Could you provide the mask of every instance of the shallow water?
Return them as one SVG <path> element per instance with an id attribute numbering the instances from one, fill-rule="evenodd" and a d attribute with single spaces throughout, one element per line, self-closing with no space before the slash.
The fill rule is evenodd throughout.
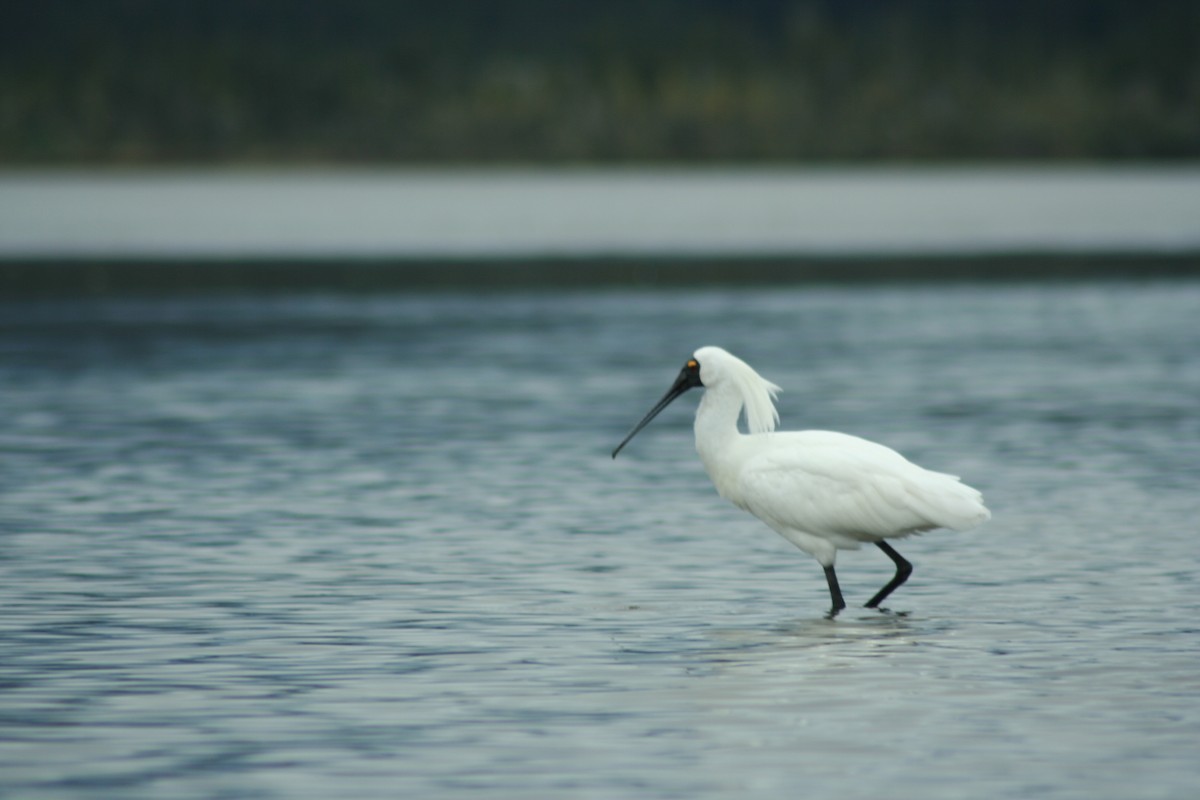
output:
<path id="1" fill-rule="evenodd" d="M 0 302 L 0 759 L 0 796 L 241 797 L 926 797 L 1189 798 L 1200 780 L 1200 556 L 1195 539 L 1200 452 L 1200 283 L 646 292 L 167 298 Z M 677 401 L 614 462 L 608 452 L 663 392 L 692 348 L 722 343 L 781 385 L 783 426 L 834 428 L 878 439 L 927 466 L 960 474 L 984 492 L 996 518 L 973 534 L 934 533 L 900 543 L 917 570 L 883 614 L 852 609 L 832 622 L 819 565 L 716 496 L 691 449 L 692 395 Z M 837 565 L 848 601 L 861 603 L 888 578 L 890 562 L 875 550 L 843 553 Z"/>

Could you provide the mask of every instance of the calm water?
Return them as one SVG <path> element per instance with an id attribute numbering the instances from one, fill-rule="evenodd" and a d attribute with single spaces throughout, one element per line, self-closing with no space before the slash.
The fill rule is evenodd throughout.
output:
<path id="1" fill-rule="evenodd" d="M 1141 253 L 1197 252 L 1200 246 L 1200 164 L 1185 163 L 1154 167 L 1083 166 L 875 168 L 580 169 L 192 171 L 0 171 L 0 256 L 166 257 L 416 257 L 727 255 L 1130 252 Z"/>
<path id="2" fill-rule="evenodd" d="M 0 303 L 0 795 L 25 798 L 633 797 L 1191 798 L 1200 780 L 1200 499 L 1200 283 L 648 293 L 168 298 Z M 973 534 L 934 533 L 901 544 L 917 571 L 886 614 L 856 610 L 827 622 L 827 587 L 815 562 L 716 497 L 691 448 L 692 395 L 674 405 L 614 463 L 607 453 L 666 388 L 693 347 L 724 344 L 781 385 L 784 427 L 832 427 L 879 439 L 928 466 L 961 474 L 985 493 L 996 519 Z M 874 549 L 842 554 L 838 567 L 849 602 L 863 602 L 888 578 L 890 563 Z"/>

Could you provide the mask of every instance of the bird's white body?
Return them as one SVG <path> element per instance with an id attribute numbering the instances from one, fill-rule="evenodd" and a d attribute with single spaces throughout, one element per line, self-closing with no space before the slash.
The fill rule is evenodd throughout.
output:
<path id="1" fill-rule="evenodd" d="M 779 388 L 760 377 L 751 367 L 719 347 L 705 347 L 695 351 L 705 392 L 695 418 L 696 450 L 720 495 L 755 516 L 827 568 L 834 564 L 838 550 L 939 528 L 969 530 L 991 518 L 979 492 L 950 475 L 921 468 L 885 446 L 850 435 L 826 431 L 773 432 L 778 419 L 772 399 Z M 750 434 L 738 430 L 738 418 L 745 410 Z"/>
<path id="2" fill-rule="evenodd" d="M 762 378 L 749 365 L 719 347 L 703 347 L 688 361 L 669 390 L 613 451 L 614 459 L 630 440 L 676 398 L 693 387 L 706 389 L 695 418 L 696 448 L 719 494 L 757 517 L 802 550 L 815 557 L 823 567 L 832 602 L 831 617 L 846 607 L 834 567 L 838 549 L 856 549 L 864 542 L 873 543 L 895 563 L 896 575 L 864 605 L 875 608 L 910 577 L 912 565 L 884 541 L 938 528 L 969 530 L 991 518 L 979 492 L 961 483 L 956 476 L 922 469 L 887 447 L 854 436 L 826 431 L 774 432 L 779 419 L 773 400 L 780 388 Z M 737 421 L 744 412 L 749 433 L 740 432 Z"/>

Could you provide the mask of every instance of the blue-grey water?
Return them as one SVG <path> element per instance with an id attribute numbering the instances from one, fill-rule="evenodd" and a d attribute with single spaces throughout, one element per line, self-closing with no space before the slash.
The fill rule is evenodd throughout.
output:
<path id="1" fill-rule="evenodd" d="M 0 301 L 0 796 L 18 798 L 764 797 L 909 798 L 1191 798 L 1200 782 L 1200 286 L 1197 282 L 633 292 L 165 297 Z M 974 533 L 932 533 L 898 545 L 917 570 L 882 613 L 852 608 L 832 622 L 818 564 L 716 496 L 694 455 L 689 427 L 698 392 L 678 400 L 614 462 L 608 452 L 667 387 L 691 349 L 721 343 L 780 384 L 783 427 L 831 427 L 880 440 L 928 467 L 960 474 L 985 493 L 995 519 Z M 890 562 L 874 549 L 842 553 L 838 567 L 848 601 L 862 603 L 890 576 Z"/>

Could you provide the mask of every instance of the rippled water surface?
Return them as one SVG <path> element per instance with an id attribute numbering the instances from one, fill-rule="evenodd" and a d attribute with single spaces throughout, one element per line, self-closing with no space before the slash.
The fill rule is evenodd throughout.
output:
<path id="1" fill-rule="evenodd" d="M 1200 499 L 1200 287 L 1198 283 L 637 293 L 163 298 L 0 302 L 0 795 L 16 797 L 713 797 L 1190 798 L 1200 782 Z M 716 496 L 693 453 L 689 423 L 697 392 L 676 402 L 614 462 L 607 453 L 668 386 L 692 348 L 722 343 L 781 385 L 783 426 L 841 429 L 886 442 L 926 466 L 957 473 L 985 492 L 995 520 L 972 534 L 935 533 L 900 543 L 917 570 L 884 614 L 855 609 L 829 622 L 826 586 L 817 563 Z M 874 549 L 843 553 L 837 565 L 848 601 L 861 603 L 888 578 L 890 563 Z"/>

